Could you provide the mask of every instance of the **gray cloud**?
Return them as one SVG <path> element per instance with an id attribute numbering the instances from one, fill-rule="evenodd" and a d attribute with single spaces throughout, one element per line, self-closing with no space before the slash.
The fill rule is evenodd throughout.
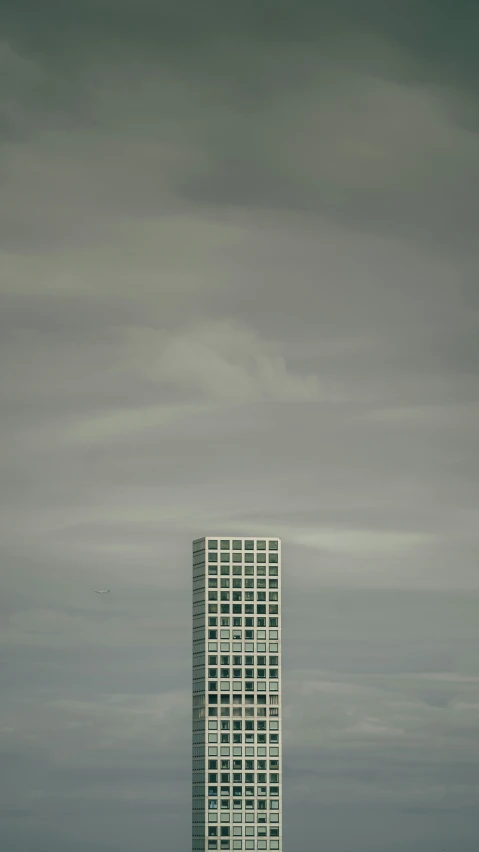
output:
<path id="1" fill-rule="evenodd" d="M 477 190 L 479 177 L 477 3 L 384 2 L 195 4 L 3 1 L 0 55 L 1 146 L 0 443 L 1 570 L 0 845 L 10 852 L 111 852 L 185 849 L 190 835 L 181 810 L 189 800 L 190 540 L 207 532 L 281 534 L 285 553 L 285 844 L 302 852 L 319 838 L 330 852 L 413 852 L 477 847 L 477 760 L 479 689 L 477 654 L 477 369 Z M 93 600 L 92 588 L 111 585 L 109 600 Z"/>

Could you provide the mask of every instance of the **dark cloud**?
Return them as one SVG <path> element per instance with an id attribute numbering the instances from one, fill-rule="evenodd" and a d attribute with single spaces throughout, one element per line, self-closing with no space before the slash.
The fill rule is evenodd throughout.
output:
<path id="1" fill-rule="evenodd" d="M 279 534 L 284 540 L 285 845 L 301 852 L 320 842 L 331 852 L 435 852 L 439 848 L 476 852 L 479 679 L 477 656 L 477 375 L 478 19 L 477 2 L 355 2 L 203 3 L 4 1 L 1 5 L 0 84 L 1 189 L 0 400 L 1 562 L 0 847 L 11 852 L 120 852 L 187 849 L 190 784 L 190 540 L 207 532 Z M 105 601 L 92 592 L 103 585 L 113 590 Z"/>

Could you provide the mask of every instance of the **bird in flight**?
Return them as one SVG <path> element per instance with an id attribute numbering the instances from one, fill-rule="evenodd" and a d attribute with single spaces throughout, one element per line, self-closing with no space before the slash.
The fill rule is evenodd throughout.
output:
<path id="1" fill-rule="evenodd" d="M 106 590 L 93 590 L 98 594 L 108 594 L 110 591 L 110 589 Z"/>

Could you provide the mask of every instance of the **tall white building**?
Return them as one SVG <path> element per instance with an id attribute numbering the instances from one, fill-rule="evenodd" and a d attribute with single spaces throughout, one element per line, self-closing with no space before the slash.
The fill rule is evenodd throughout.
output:
<path id="1" fill-rule="evenodd" d="M 219 536 L 209 536 L 193 541 L 193 850 L 282 850 L 281 638 L 281 541 L 277 538 L 226 538 Z"/>

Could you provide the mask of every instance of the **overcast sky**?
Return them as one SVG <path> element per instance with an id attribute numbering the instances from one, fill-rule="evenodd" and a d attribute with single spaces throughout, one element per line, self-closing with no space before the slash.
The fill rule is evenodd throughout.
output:
<path id="1" fill-rule="evenodd" d="M 479 833 L 479 601 L 478 534 L 479 6 L 476 0 L 274 0 L 174 0 L 0 0 L 0 365 L 1 375 L 0 529 L 0 849 L 15 852 L 186 852 L 190 845 L 190 725 L 191 539 L 208 533 L 280 535 L 284 544 L 284 849 L 299 852 L 477 852 Z M 93 594 L 100 587 L 112 588 L 108 598 Z"/>

